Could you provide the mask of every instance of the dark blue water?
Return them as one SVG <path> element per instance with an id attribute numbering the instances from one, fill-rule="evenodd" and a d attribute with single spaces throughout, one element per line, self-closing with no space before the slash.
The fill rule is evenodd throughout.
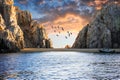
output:
<path id="1" fill-rule="evenodd" d="M 12 54 L 0 54 L 0 80 L 120 80 L 120 54 L 97 54 L 89 53 L 71 52 L 43 52 L 39 53 L 32 53 Z"/>

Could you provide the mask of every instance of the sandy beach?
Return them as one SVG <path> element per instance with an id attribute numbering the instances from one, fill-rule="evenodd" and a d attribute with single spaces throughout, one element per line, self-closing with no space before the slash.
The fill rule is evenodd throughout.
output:
<path id="1" fill-rule="evenodd" d="M 74 51 L 78 52 L 82 52 L 95 53 L 99 52 L 100 49 L 71 49 L 57 48 L 53 49 L 49 48 L 50 49 L 40 48 L 26 48 L 21 50 L 22 53 L 33 52 L 44 52 L 57 51 L 70 51 L 70 52 Z M 120 49 L 113 49 L 111 50 L 115 50 L 116 53 L 120 53 Z"/>

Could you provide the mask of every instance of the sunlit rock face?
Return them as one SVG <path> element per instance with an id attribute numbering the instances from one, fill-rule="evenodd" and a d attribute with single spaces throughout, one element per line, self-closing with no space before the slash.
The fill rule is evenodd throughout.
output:
<path id="1" fill-rule="evenodd" d="M 22 11 L 18 9 L 20 8 L 13 6 L 14 2 L 13 0 L 0 0 L 0 52 L 16 52 L 25 47 L 33 47 L 37 48 L 35 47 L 44 48 L 51 48 L 51 43 L 47 36 L 47 34 L 45 32 L 44 28 L 39 25 L 40 24 L 33 20 L 32 19 L 31 13 L 27 11 Z"/>
<path id="2" fill-rule="evenodd" d="M 24 39 L 20 40 L 16 40 L 17 37 L 16 37 L 15 33 L 11 32 L 8 28 L 7 30 L 5 23 L 4 25 L 4 21 L 1 15 L 0 16 L 0 52 L 17 52 L 18 51 L 22 48 L 23 48 L 24 45 L 23 40 Z"/>
<path id="3" fill-rule="evenodd" d="M 9 51 L 7 52 L 12 51 L 17 51 L 24 47 L 24 40 L 23 33 L 21 29 L 17 24 L 17 22 L 15 8 L 13 5 L 14 1 L 13 3 L 13 0 L 1 0 L 0 3 L 0 52 L 2 48 L 2 52 L 7 51 L 5 52 Z M 7 47 L 7 50 L 2 46 L 3 45 Z"/>
<path id="4" fill-rule="evenodd" d="M 4 30 L 6 27 L 4 23 L 4 21 L 0 13 L 0 30 Z"/>
<path id="5" fill-rule="evenodd" d="M 16 8 L 17 14 L 17 21 L 22 30 L 23 30 L 24 34 L 25 44 L 26 46 L 24 47 L 31 48 L 31 47 L 34 48 L 32 47 L 37 48 L 35 47 L 40 48 L 51 48 L 52 46 L 50 39 L 48 39 L 46 32 L 43 26 L 40 25 L 37 21 L 33 20 L 32 21 L 32 16 L 30 12 L 26 11 L 24 11 L 20 10 L 17 6 Z"/>
<path id="6" fill-rule="evenodd" d="M 21 43 L 20 41 L 19 43 L 15 40 L 15 36 L 11 31 L 7 30 L 0 30 L 0 52 L 16 52 L 20 50 L 21 48 L 20 49 Z M 22 44 L 22 46 L 23 46 L 23 45 Z"/>
<path id="7" fill-rule="evenodd" d="M 120 5 L 111 3 L 110 3 L 105 6 L 98 12 L 93 20 L 92 22 L 91 20 L 91 23 L 84 27 L 79 33 L 72 47 L 75 48 L 120 48 Z"/>
<path id="8" fill-rule="evenodd" d="M 18 25 L 22 26 L 20 27 L 30 26 L 30 24 L 32 20 L 32 16 L 30 12 L 28 11 L 23 11 L 18 8 L 19 7 L 14 7 L 16 8 L 17 15 L 17 19 Z"/>

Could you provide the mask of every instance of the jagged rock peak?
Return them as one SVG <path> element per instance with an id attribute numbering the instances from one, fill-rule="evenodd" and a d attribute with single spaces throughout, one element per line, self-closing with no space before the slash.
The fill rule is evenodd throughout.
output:
<path id="1" fill-rule="evenodd" d="M 16 14 L 15 7 L 13 6 L 14 2 L 13 0 L 2 0 L 2 3 L 0 3 L 0 9 L 1 7 L 0 12 L 2 15 L 6 25 L 8 26 L 5 26 L 9 28 L 9 26 L 13 25 L 17 25 Z"/>
<path id="2" fill-rule="evenodd" d="M 23 30 L 24 34 L 25 41 L 26 47 L 31 48 L 32 47 L 37 48 L 35 47 L 44 48 L 51 48 L 52 46 L 51 40 L 49 40 L 45 29 L 44 26 L 43 26 L 36 21 L 37 20 L 32 20 L 32 16 L 30 12 L 26 11 L 24 11 L 20 10 L 17 6 L 16 8 L 17 14 L 17 21 L 22 30 Z"/>
<path id="3" fill-rule="evenodd" d="M 27 25 L 31 25 L 30 24 L 32 20 L 32 16 L 30 12 L 25 10 L 25 11 L 20 10 L 17 6 L 16 8 L 17 15 L 17 19 L 18 25 L 20 25 L 22 27 Z"/>
<path id="4" fill-rule="evenodd" d="M 91 23 L 84 27 L 79 33 L 73 45 L 73 48 L 120 48 L 120 5 L 118 4 L 117 4 L 110 3 L 106 5 L 102 8 L 103 9 L 99 11 Z"/>

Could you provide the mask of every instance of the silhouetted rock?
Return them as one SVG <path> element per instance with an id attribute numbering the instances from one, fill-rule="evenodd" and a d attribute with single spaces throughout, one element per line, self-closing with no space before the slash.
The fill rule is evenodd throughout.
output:
<path id="1" fill-rule="evenodd" d="M 91 23 L 84 27 L 79 33 L 72 47 L 75 48 L 120 48 L 120 5 L 111 3 L 107 4 L 107 5 L 103 7 L 103 9 L 98 12 L 96 16 Z"/>
<path id="2" fill-rule="evenodd" d="M 84 29 L 80 31 L 78 35 L 74 44 L 73 43 L 73 48 L 86 48 L 87 46 L 86 41 L 88 28 L 88 24 L 87 26 L 83 28 Z"/>
<path id="3" fill-rule="evenodd" d="M 52 43 L 53 42 L 49 39 L 45 39 L 45 48 L 53 48 Z"/>

